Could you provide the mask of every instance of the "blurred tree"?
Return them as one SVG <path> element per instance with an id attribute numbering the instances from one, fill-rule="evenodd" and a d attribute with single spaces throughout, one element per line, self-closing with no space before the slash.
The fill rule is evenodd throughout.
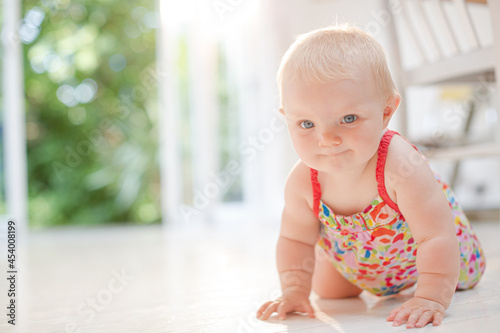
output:
<path id="1" fill-rule="evenodd" d="M 20 36 L 24 44 L 27 109 L 27 124 L 30 209 L 30 223 L 33 228 L 67 224 L 96 224 L 110 222 L 152 223 L 160 220 L 157 142 L 157 129 L 156 86 L 161 77 L 155 72 L 155 29 L 159 23 L 152 0 L 117 1 L 105 0 L 70 1 L 66 0 L 25 0 L 24 5 L 24 18 L 20 25 Z"/>

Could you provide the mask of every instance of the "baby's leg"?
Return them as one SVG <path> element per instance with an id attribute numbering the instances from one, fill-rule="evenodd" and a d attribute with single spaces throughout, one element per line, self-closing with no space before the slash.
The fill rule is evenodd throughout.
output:
<path id="1" fill-rule="evenodd" d="M 362 290 L 349 282 L 338 272 L 329 260 L 326 253 L 320 247 L 316 245 L 315 250 L 316 259 L 315 270 L 312 279 L 312 289 L 317 295 L 323 298 L 330 298 L 332 299 L 358 296 L 362 291 Z"/>

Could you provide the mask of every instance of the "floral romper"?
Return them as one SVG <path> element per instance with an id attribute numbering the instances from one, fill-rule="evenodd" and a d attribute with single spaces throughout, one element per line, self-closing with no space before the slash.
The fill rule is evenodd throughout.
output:
<path id="1" fill-rule="evenodd" d="M 320 236 L 318 244 L 327 254 L 335 268 L 349 281 L 358 287 L 378 296 L 395 294 L 414 285 L 417 281 L 416 257 L 418 245 L 413 238 L 409 227 L 398 207 L 390 198 L 387 193 L 384 180 L 384 169 L 388 148 L 392 138 L 397 132 L 386 130 L 379 145 L 376 173 L 379 194 L 374 198 L 370 205 L 360 213 L 350 216 L 337 215 L 321 201 L 321 187 L 317 178 L 318 170 L 310 169 L 314 200 L 314 212 L 321 222 Z M 461 252 L 458 290 L 471 288 L 478 283 L 485 269 L 485 260 L 482 249 L 476 236 L 450 188 L 435 174 L 436 179 L 440 184 L 452 211 Z"/>

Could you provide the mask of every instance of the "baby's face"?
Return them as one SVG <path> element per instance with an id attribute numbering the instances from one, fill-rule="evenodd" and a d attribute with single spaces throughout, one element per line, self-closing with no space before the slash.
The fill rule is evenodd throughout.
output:
<path id="1" fill-rule="evenodd" d="M 290 135 L 295 149 L 302 161 L 308 166 L 324 172 L 343 172 L 366 166 L 371 159 L 377 157 L 377 149 L 383 132 L 392 114 L 387 111 L 387 98 L 381 96 L 369 71 L 355 71 L 353 79 L 340 80 L 329 84 L 307 84 L 291 81 L 284 81 L 282 87 L 283 107 L 282 112 L 286 118 Z"/>

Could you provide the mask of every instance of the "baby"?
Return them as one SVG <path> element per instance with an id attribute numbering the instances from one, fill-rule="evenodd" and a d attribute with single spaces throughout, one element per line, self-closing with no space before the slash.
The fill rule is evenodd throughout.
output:
<path id="1" fill-rule="evenodd" d="M 406 322 L 408 328 L 440 324 L 456 290 L 471 288 L 478 283 L 485 269 L 485 260 L 478 239 L 448 186 L 431 171 L 424 157 L 404 137 L 386 128 L 400 102 L 400 97 L 391 77 L 381 45 L 371 36 L 359 29 L 348 26 L 332 26 L 301 35 L 284 55 L 278 74 L 281 103 L 280 112 L 285 116 L 293 145 L 300 159 L 290 172 L 285 186 L 285 204 L 277 247 L 277 264 L 282 290 L 282 296 L 261 306 L 257 313 L 258 318 L 267 320 L 275 311 L 282 320 L 288 312 L 299 311 L 315 317 L 309 298 L 312 289 L 320 297 L 333 299 L 357 296 L 364 290 L 378 296 L 395 294 L 418 283 L 413 297 L 392 311 L 387 318 L 396 327 Z"/>

